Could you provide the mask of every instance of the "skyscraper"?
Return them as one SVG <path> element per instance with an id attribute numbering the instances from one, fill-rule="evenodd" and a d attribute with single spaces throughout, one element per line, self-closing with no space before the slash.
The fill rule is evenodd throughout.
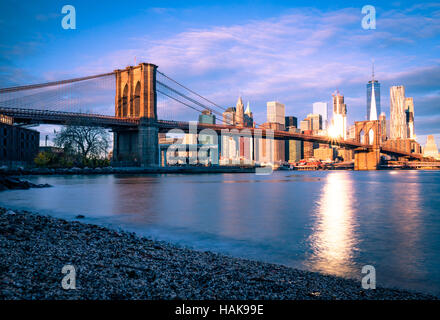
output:
<path id="1" fill-rule="evenodd" d="M 301 121 L 300 122 L 300 130 L 303 131 L 307 131 L 311 130 L 311 123 L 310 119 L 307 118 Z"/>
<path id="2" fill-rule="evenodd" d="M 284 125 L 285 123 L 285 108 L 284 104 L 274 101 L 270 102 L 267 102 L 267 122 L 270 123 L 276 123 Z"/>
<path id="3" fill-rule="evenodd" d="M 416 136 L 415 137 L 414 118 L 414 102 L 412 97 L 409 97 L 405 98 L 405 111 L 406 115 L 407 133 L 407 138 L 415 140 Z"/>
<path id="4" fill-rule="evenodd" d="M 392 86 L 390 89 L 390 139 L 407 139 L 407 126 L 406 122 L 405 101 L 405 91 L 404 86 Z"/>
<path id="5" fill-rule="evenodd" d="M 386 114 L 383 112 L 382 112 L 379 117 L 380 123 L 380 129 L 381 137 L 381 141 L 385 141 L 387 138 L 387 131 Z"/>
<path id="6" fill-rule="evenodd" d="M 297 118 L 293 116 L 285 116 L 285 125 L 286 129 L 289 127 L 295 127 L 297 128 L 298 126 L 297 122 Z"/>
<path id="7" fill-rule="evenodd" d="M 225 110 L 227 111 L 223 112 L 223 124 L 226 124 L 232 126 L 235 124 L 235 107 L 231 107 L 227 109 Z"/>
<path id="8" fill-rule="evenodd" d="M 372 79 L 367 84 L 367 120 L 378 120 L 381 112 L 380 97 L 380 83 L 376 80 L 374 78 L 374 65 L 373 63 Z"/>
<path id="9" fill-rule="evenodd" d="M 310 119 L 311 126 L 310 130 L 311 129 L 315 135 L 316 133 L 317 135 L 318 131 L 322 130 L 322 118 L 321 114 L 308 114 L 307 118 L 305 119 Z"/>
<path id="10" fill-rule="evenodd" d="M 246 109 L 244 113 L 244 125 L 247 127 L 253 127 L 254 125 L 253 118 L 253 114 L 250 109 L 250 105 L 248 100 Z"/>
<path id="11" fill-rule="evenodd" d="M 347 131 L 347 125 L 346 121 L 347 107 L 344 101 L 344 96 L 337 91 L 336 93 L 332 95 L 333 99 L 333 112 L 332 125 L 330 135 L 339 138 L 346 139 Z"/>
<path id="12" fill-rule="evenodd" d="M 236 125 L 240 126 L 244 126 L 244 105 L 241 96 L 240 96 L 237 101 L 236 106 L 236 110 L 235 121 Z"/>
<path id="13" fill-rule="evenodd" d="M 313 103 L 313 114 L 320 114 L 322 118 L 322 129 L 326 130 L 328 126 L 328 106 L 327 102 L 317 102 Z"/>
<path id="14" fill-rule="evenodd" d="M 213 115 L 211 111 L 206 109 L 207 110 L 202 111 L 202 114 L 199 115 L 199 123 L 210 124 L 214 124 L 216 123 L 216 119 L 215 115 Z"/>
<path id="15" fill-rule="evenodd" d="M 426 144 L 425 145 L 423 149 L 423 156 L 426 157 L 432 157 L 436 159 L 439 159 L 439 154 L 437 146 L 433 135 L 428 135 Z"/>

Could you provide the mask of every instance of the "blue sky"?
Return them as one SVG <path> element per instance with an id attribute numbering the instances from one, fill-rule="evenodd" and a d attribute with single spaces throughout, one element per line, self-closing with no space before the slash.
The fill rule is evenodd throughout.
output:
<path id="1" fill-rule="evenodd" d="M 405 85 L 406 95 L 414 98 L 416 132 L 419 142 L 424 143 L 428 134 L 435 134 L 437 142 L 440 146 L 440 3 L 402 1 L 385 4 L 381 1 L 269 1 L 82 1 L 13 1 L 3 0 L 0 5 L 0 87 L 89 75 L 125 67 L 143 61 L 157 64 L 160 70 L 221 105 L 232 106 L 240 93 L 245 101 L 249 100 L 257 122 L 262 123 L 265 119 L 267 101 L 277 100 L 286 104 L 286 114 L 296 116 L 301 119 L 311 112 L 313 101 L 330 101 L 332 93 L 337 89 L 346 97 L 349 122 L 364 120 L 366 113 L 366 83 L 371 77 L 371 59 L 375 59 L 377 79 L 381 82 L 382 109 L 389 120 L 389 86 L 394 85 Z M 61 9 L 66 3 L 76 7 L 77 30 L 65 30 L 61 28 Z M 364 30 L 361 26 L 362 15 L 361 8 L 367 4 L 375 6 L 377 15 L 376 30 Z"/>

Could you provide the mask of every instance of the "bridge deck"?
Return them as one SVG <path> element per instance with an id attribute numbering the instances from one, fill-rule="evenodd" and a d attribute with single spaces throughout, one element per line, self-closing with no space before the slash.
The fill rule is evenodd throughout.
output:
<path id="1" fill-rule="evenodd" d="M 63 125 L 70 123 L 79 123 L 92 126 L 100 126 L 113 129 L 135 129 L 139 124 L 139 118 L 121 118 L 110 116 L 94 114 L 53 111 L 47 110 L 8 108 L 0 107 L 0 113 L 12 117 L 16 123 L 54 124 Z M 281 140 L 298 140 L 333 145 L 351 149 L 363 148 L 367 150 L 372 148 L 372 146 L 349 140 L 334 139 L 324 136 L 310 135 L 299 133 L 295 133 L 284 131 L 273 131 L 273 135 L 274 139 Z M 272 131 L 258 128 L 240 128 L 228 125 L 218 125 L 203 124 L 197 123 L 197 133 L 204 129 L 211 129 L 218 133 L 226 133 L 234 130 L 241 135 L 246 136 L 260 136 L 264 137 Z M 191 127 L 189 122 L 162 120 L 157 121 L 160 132 L 167 132 L 171 129 L 178 129 L 188 133 Z M 395 149 L 385 147 L 381 147 L 381 153 L 402 157 L 407 157 L 419 160 L 430 160 L 419 154 L 410 153 Z"/>

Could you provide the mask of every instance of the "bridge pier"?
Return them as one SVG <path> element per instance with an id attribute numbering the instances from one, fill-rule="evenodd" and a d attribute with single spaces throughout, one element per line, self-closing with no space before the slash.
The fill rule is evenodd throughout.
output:
<path id="1" fill-rule="evenodd" d="M 119 166 L 131 166 L 138 165 L 139 160 L 138 147 L 138 130 L 134 129 L 130 130 L 117 130 L 113 131 L 113 157 L 112 161 L 114 165 Z"/>
<path id="2" fill-rule="evenodd" d="M 113 133 L 114 137 L 113 150 L 113 157 L 112 161 L 115 166 L 132 166 L 153 167 L 159 165 L 159 158 L 158 127 L 155 121 L 147 118 L 141 118 L 139 126 L 135 129 L 129 130 L 115 130 Z"/>
<path id="3" fill-rule="evenodd" d="M 354 150 L 355 159 L 354 166 L 354 170 L 377 170 L 380 162 L 380 147 L 376 147 L 371 149 L 363 148 L 359 148 Z"/>
<path id="4" fill-rule="evenodd" d="M 139 164 L 143 167 L 159 166 L 159 154 L 158 131 L 158 127 L 156 121 L 152 119 L 146 118 L 141 118 L 140 123 L 138 129 L 138 144 Z"/>

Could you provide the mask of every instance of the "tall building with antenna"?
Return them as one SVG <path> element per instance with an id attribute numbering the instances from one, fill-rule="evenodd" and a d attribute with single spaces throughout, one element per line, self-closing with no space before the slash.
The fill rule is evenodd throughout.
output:
<path id="1" fill-rule="evenodd" d="M 372 71 L 372 80 L 370 80 L 367 84 L 367 120 L 378 120 L 381 112 L 380 97 L 380 84 L 376 79 L 375 81 L 374 68 L 374 62 L 373 60 Z"/>

